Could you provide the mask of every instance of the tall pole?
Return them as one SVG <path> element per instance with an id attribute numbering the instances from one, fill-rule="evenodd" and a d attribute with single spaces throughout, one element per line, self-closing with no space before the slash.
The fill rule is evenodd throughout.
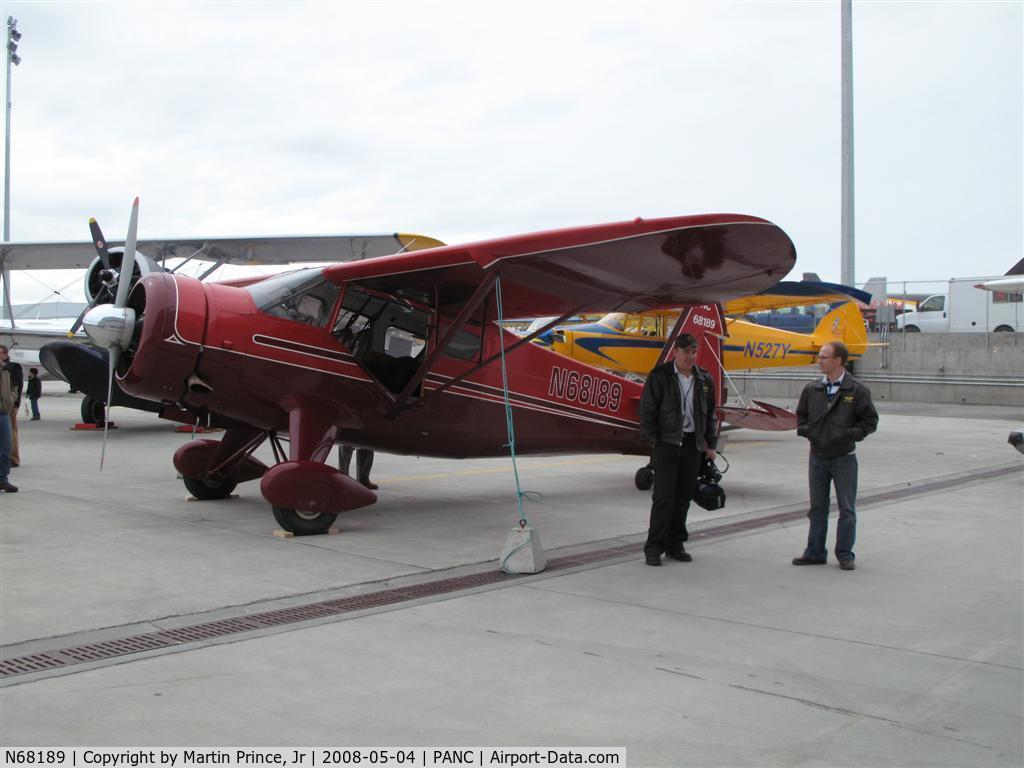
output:
<path id="1" fill-rule="evenodd" d="M 17 41 L 21 39 L 21 35 L 17 29 L 17 20 L 9 16 L 7 20 L 6 49 L 6 105 L 5 128 L 5 160 L 4 195 L 3 241 L 7 242 L 10 238 L 10 160 L 12 99 L 11 93 L 12 77 L 12 65 L 19 65 L 21 60 L 17 53 Z"/>
<path id="2" fill-rule="evenodd" d="M 841 283 L 850 286 L 855 285 L 855 247 L 854 202 L 854 134 L 853 111 L 853 66 L 852 43 L 852 0 L 841 0 L 841 111 L 841 155 L 842 159 L 841 202 Z"/>
<path id="3" fill-rule="evenodd" d="M 10 241 L 10 172 L 11 112 L 12 107 L 11 88 L 12 81 L 11 74 L 12 64 L 16 66 L 22 61 L 16 53 L 21 34 L 17 31 L 17 20 L 9 16 L 7 20 L 6 49 L 6 96 L 5 133 L 4 190 L 3 242 Z M 0 257 L 0 281 L 2 281 L 2 301 L 13 329 L 14 325 L 13 308 L 10 296 L 10 274 Z"/>

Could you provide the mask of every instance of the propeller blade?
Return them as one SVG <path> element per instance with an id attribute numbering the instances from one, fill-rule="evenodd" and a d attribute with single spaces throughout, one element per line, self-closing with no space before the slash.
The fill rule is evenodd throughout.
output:
<path id="1" fill-rule="evenodd" d="M 117 292 L 113 306 L 121 308 L 125 307 L 131 285 L 135 264 L 135 253 L 137 234 L 139 199 L 137 196 L 133 203 L 129 227 L 124 249 Z"/>
<path id="2" fill-rule="evenodd" d="M 109 254 L 104 236 L 95 218 L 90 218 L 89 223 L 94 245 L 98 255 L 105 269 L 110 269 L 110 261 Z"/>
<path id="3" fill-rule="evenodd" d="M 116 369 L 120 354 L 120 349 L 115 346 L 108 349 L 109 361 L 109 375 L 107 399 L 105 408 L 104 423 L 104 434 L 101 452 L 100 471 L 102 471 L 104 463 L 106 443 L 110 419 L 110 405 L 112 398 L 112 391 Z"/>
<path id="4" fill-rule="evenodd" d="M 82 326 L 86 314 L 96 305 L 98 298 L 85 307 L 67 333 L 68 338 L 74 337 L 75 335 Z"/>

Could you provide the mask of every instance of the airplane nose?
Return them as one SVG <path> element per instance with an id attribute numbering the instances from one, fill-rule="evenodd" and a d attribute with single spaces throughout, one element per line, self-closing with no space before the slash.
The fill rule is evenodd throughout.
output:
<path id="1" fill-rule="evenodd" d="M 129 307 L 117 307 L 107 304 L 94 306 L 83 318 L 83 326 L 90 339 L 99 346 L 108 349 L 115 347 L 124 350 L 131 340 L 134 329 L 136 316 L 135 310 Z"/>

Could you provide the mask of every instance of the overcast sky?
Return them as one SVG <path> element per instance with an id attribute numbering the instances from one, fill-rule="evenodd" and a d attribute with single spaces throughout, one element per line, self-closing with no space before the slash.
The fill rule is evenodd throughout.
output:
<path id="1" fill-rule="evenodd" d="M 737 211 L 770 219 L 786 230 L 798 248 L 795 276 L 810 270 L 837 282 L 840 274 L 840 2 L 484 3 L 46 3 L 3 0 L 2 15 L 18 19 L 22 64 L 13 71 L 11 236 L 13 240 L 88 240 L 87 218 L 96 215 L 109 237 L 123 237 L 132 196 L 141 195 L 140 235 L 149 237 L 412 231 L 452 243 L 559 227 L 668 215 Z M 856 163 L 856 279 L 928 280 L 1003 273 L 1022 256 L 1022 51 L 1024 3 L 974 2 L 853 2 Z M 15 301 L 37 300 L 47 292 L 23 274 L 15 282 Z M 43 274 L 54 288 L 67 282 L 66 274 Z"/>

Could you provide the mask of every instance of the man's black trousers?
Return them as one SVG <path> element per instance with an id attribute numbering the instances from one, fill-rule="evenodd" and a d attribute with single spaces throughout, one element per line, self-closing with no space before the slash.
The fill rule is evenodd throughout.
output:
<path id="1" fill-rule="evenodd" d="M 648 538 L 644 548 L 646 557 L 657 557 L 666 552 L 679 552 L 688 538 L 686 526 L 687 513 L 696 488 L 701 459 L 693 434 L 686 434 L 680 447 L 659 441 L 652 451 L 652 464 L 654 472 L 654 486 Z"/>

